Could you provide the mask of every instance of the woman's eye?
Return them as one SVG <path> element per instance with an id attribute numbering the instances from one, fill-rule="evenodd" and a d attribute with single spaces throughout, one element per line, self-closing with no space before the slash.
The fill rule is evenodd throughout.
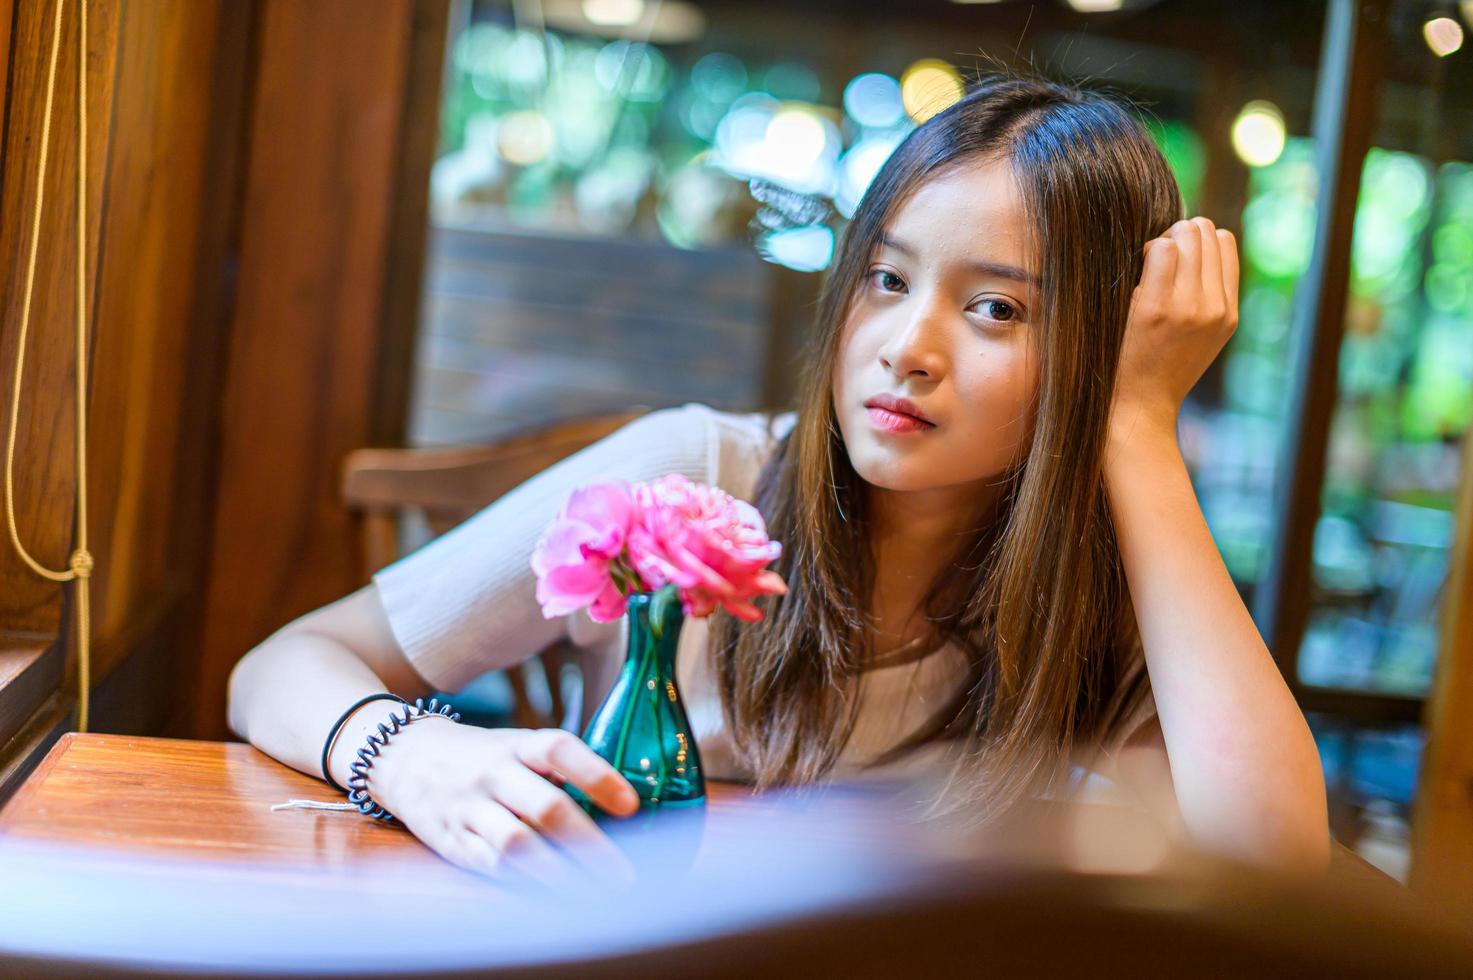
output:
<path id="1" fill-rule="evenodd" d="M 990 319 L 1002 322 L 1012 321 L 1018 318 L 1020 312 L 1011 304 L 1001 299 L 985 299 L 978 304 L 978 308 Z"/>
<path id="2" fill-rule="evenodd" d="M 1010 322 L 1021 318 L 1021 312 L 1011 303 L 995 297 L 979 301 L 975 308 L 979 309 L 989 319 L 1000 322 Z M 901 276 L 891 271 L 883 269 L 874 269 L 868 275 L 868 279 L 881 291 L 887 293 L 898 293 L 905 289 L 905 281 Z"/>
<path id="3" fill-rule="evenodd" d="M 896 274 L 887 270 L 879 269 L 870 273 L 870 277 L 879 287 L 883 292 L 894 292 L 904 287 L 904 280 Z"/>

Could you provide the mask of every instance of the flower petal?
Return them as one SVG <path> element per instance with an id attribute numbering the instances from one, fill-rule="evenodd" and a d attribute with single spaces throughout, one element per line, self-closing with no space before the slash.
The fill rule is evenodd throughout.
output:
<path id="1" fill-rule="evenodd" d="M 590 618 L 597 622 L 611 622 L 618 619 L 625 614 L 627 607 L 627 599 L 614 584 L 610 581 L 607 588 L 602 592 L 598 596 L 589 607 Z"/>

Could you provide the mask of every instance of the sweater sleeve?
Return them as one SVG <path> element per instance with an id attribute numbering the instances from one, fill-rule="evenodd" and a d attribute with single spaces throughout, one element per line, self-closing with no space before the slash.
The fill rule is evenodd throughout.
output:
<path id="1" fill-rule="evenodd" d="M 537 540 L 575 488 L 615 476 L 636 483 L 676 471 L 695 481 L 712 483 L 717 464 L 713 409 L 694 401 L 678 407 L 657 410 L 632 421 L 606 437 L 546 469 L 510 491 L 459 526 L 376 573 L 373 578 L 392 631 L 410 663 L 427 682 L 441 690 L 456 692 L 481 673 L 519 663 L 568 635 L 568 617 L 544 618 L 535 597 L 535 576 L 529 563 Z"/>

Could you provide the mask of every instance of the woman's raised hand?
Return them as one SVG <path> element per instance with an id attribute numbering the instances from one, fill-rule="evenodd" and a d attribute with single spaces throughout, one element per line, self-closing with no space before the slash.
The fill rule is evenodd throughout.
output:
<path id="1" fill-rule="evenodd" d="M 1236 241 L 1231 232 L 1216 228 L 1210 220 L 1200 216 L 1176 222 L 1163 236 L 1147 241 L 1143 275 L 1133 294 L 1118 369 L 1111 421 L 1133 426 L 1140 423 L 1165 425 L 1174 434 L 1177 414 L 1187 394 L 1233 333 L 1238 321 L 1239 262 Z"/>
<path id="2" fill-rule="evenodd" d="M 370 770 L 369 789 L 372 796 L 426 844 L 453 864 L 506 879 L 524 876 L 547 884 L 566 885 L 590 876 L 627 884 L 634 880 L 633 868 L 624 854 L 560 786 L 571 782 L 603 809 L 617 816 L 630 816 L 638 809 L 638 796 L 630 783 L 575 735 L 560 729 L 490 729 L 432 720 L 409 725 L 392 740 Z"/>

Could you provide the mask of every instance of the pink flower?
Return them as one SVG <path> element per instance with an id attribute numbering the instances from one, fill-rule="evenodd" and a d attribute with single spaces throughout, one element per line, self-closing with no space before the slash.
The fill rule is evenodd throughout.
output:
<path id="1" fill-rule="evenodd" d="M 680 590 L 685 614 L 703 618 L 719 607 L 747 622 L 761 620 L 762 612 L 750 601 L 760 594 L 784 594 L 787 587 L 778 573 L 763 568 L 781 555 L 781 545 L 768 537 L 765 523 L 758 509 L 720 489 L 692 482 L 680 474 L 670 474 L 649 484 L 637 484 L 632 492 L 640 515 L 628 533 L 628 549 L 632 565 L 652 590 L 673 582 Z"/>
<path id="2" fill-rule="evenodd" d="M 536 597 L 546 618 L 567 614 L 588 605 L 591 618 L 602 623 L 612 621 L 624 614 L 627 602 L 610 568 L 624 550 L 629 530 L 636 517 L 636 507 L 629 485 L 621 480 L 611 480 L 582 488 L 574 492 L 537 543 L 530 563 L 537 577 Z"/>
<path id="3" fill-rule="evenodd" d="M 758 509 L 718 488 L 695 483 L 676 473 L 647 484 L 631 485 L 616 479 L 577 490 L 537 543 L 531 562 L 538 579 L 536 597 L 547 619 L 588 606 L 592 620 L 607 623 L 625 614 L 628 594 L 637 591 L 653 592 L 672 584 L 678 588 L 686 616 L 705 617 L 720 607 L 749 623 L 762 619 L 762 611 L 751 601 L 761 594 L 785 594 L 788 588 L 779 574 L 764 567 L 781 555 L 781 544 L 769 539 L 764 521 Z"/>

